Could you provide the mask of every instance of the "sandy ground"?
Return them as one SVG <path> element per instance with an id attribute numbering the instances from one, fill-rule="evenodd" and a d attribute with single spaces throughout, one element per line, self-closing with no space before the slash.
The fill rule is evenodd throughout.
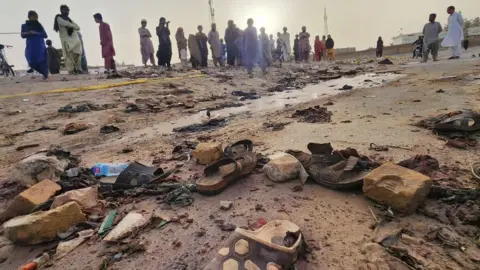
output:
<path id="1" fill-rule="evenodd" d="M 447 146 L 429 131 L 411 125 L 423 117 L 460 109 L 480 109 L 480 66 L 479 58 L 470 58 L 472 52 L 466 53 L 460 61 L 447 61 L 443 51 L 441 62 L 422 64 L 400 57 L 392 58 L 396 65 L 384 66 L 370 63 L 357 65 L 355 61 L 348 63 L 294 64 L 272 69 L 264 76 L 257 73 L 252 80 L 241 70 L 228 70 L 220 73 L 212 67 L 204 77 L 180 79 L 166 82 L 160 80 L 143 84 L 99 90 L 0 99 L 0 112 L 4 115 L 1 124 L 0 175 L 7 180 L 12 166 L 24 157 L 52 144 L 59 145 L 82 157 L 82 165 L 91 166 L 98 162 L 123 162 L 136 160 L 150 165 L 155 157 L 167 157 L 176 143 L 186 140 L 197 142 L 202 140 L 222 142 L 224 146 L 237 140 L 248 138 L 255 142 L 255 151 L 266 154 L 289 149 L 305 150 L 309 142 L 331 142 L 335 148 L 353 147 L 363 154 L 381 161 L 398 161 L 419 154 L 428 154 L 438 159 L 441 165 L 458 168 L 458 185 L 465 187 L 479 187 L 468 171 L 470 165 L 478 160 L 480 152 L 478 147 L 467 150 L 459 150 Z M 194 203 L 189 207 L 173 209 L 157 202 L 156 197 L 138 197 L 120 207 L 125 211 L 133 210 L 172 216 L 186 215 L 194 221 L 190 224 L 170 223 L 162 230 L 154 229 L 143 232 L 139 237 L 147 242 L 147 250 L 113 263 L 109 269 L 200 269 L 213 258 L 230 234 L 220 229 L 215 222 L 220 219 L 241 228 L 260 218 L 290 220 L 300 226 L 312 250 L 308 257 L 308 269 L 377 269 L 368 264 L 375 257 L 364 246 L 372 240 L 374 219 L 368 207 L 379 213 L 373 202 L 365 198 L 361 192 L 336 192 L 310 182 L 299 193 L 291 190 L 301 182 L 273 183 L 259 173 L 239 181 L 218 196 L 206 197 L 196 194 Z M 363 73 L 379 85 L 365 84 L 353 78 L 344 78 L 274 94 L 269 91 L 282 78 L 299 68 L 318 70 L 335 66 L 343 70 L 362 68 Z M 28 77 L 0 80 L 0 95 L 129 81 L 124 79 L 108 80 L 99 75 L 71 76 L 60 75 L 47 82 Z M 105 244 L 99 239 L 92 239 L 64 258 L 50 265 L 50 269 L 99 269 Z M 478 262 L 470 258 L 471 265 L 462 265 L 439 243 L 424 240 L 425 244 L 415 250 L 429 263 L 424 269 L 478 269 Z M 205 118 L 205 109 L 225 102 L 242 103 L 244 107 L 211 111 L 214 116 L 228 116 L 229 121 L 226 127 L 207 132 L 193 133 L 172 133 L 172 128 L 200 121 Z M 15 269 L 41 253 L 47 246 L 23 247 L 2 245 L 0 240 L 0 255 L 8 259 L 0 264 L 0 269 Z M 446 226 L 420 213 L 399 217 L 395 224 L 408 229 L 413 237 L 423 239 L 432 228 Z M 331 123 L 319 124 L 300 123 L 290 117 L 295 110 L 323 104 L 328 101 L 334 102 L 328 108 L 333 114 Z M 60 106 L 89 102 L 99 105 L 112 104 L 111 109 L 69 114 L 56 112 Z M 201 167 L 183 161 L 178 176 L 186 182 L 194 175 L 201 173 Z M 70 122 L 84 122 L 90 125 L 89 129 L 73 135 L 62 135 L 63 127 Z M 263 98 L 259 100 L 240 101 L 229 93 L 236 90 L 255 91 Z M 126 106 L 134 102 L 139 105 L 151 104 L 149 112 L 125 113 Z M 468 253 L 479 254 L 473 237 L 461 236 Z M 269 131 L 262 125 L 269 122 L 292 122 L 280 131 Z M 98 129 L 108 123 L 121 128 L 119 133 L 101 134 Z M 370 143 L 391 146 L 389 151 L 378 153 L 368 149 Z M 11 135 L 43 126 L 54 126 L 57 130 L 41 131 L 13 136 Z M 221 199 L 234 201 L 233 209 L 226 211 L 218 210 Z M 40 147 L 15 152 L 15 147 L 36 142 Z M 178 102 L 194 102 L 194 108 L 170 107 Z M 346 92 L 335 90 L 347 83 L 355 85 L 355 90 Z M 401 70 L 398 74 L 380 75 L 374 71 Z M 168 77 L 184 76 L 195 72 L 169 72 Z M 165 168 L 171 168 L 179 162 L 171 162 L 160 165 Z M 133 152 L 122 155 L 121 150 L 127 147 L 133 148 Z M 438 79 L 445 76 L 457 76 L 458 80 Z M 232 74 L 232 80 L 225 80 L 219 75 Z M 194 91 L 189 94 L 179 94 L 178 89 Z M 205 231 L 205 235 L 199 237 L 197 231 Z M 257 204 L 263 205 L 264 211 L 258 209 Z M 390 269 L 409 269 L 391 266 Z M 480 53 L 480 49 L 474 48 L 476 54 Z M 446 92 L 437 93 L 440 88 Z"/>

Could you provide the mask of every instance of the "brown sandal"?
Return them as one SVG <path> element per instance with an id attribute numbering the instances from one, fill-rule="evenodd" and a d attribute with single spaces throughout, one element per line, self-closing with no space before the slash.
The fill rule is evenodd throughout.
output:
<path id="1" fill-rule="evenodd" d="M 234 159 L 230 158 L 225 158 L 216 162 L 205 168 L 204 173 L 204 177 L 196 182 L 197 190 L 200 194 L 209 195 L 216 195 L 220 193 L 229 186 L 228 185 L 237 179 L 242 175 L 242 164 Z"/>
<path id="2" fill-rule="evenodd" d="M 220 249 L 215 257 L 203 270 L 261 270 L 268 269 L 274 270 L 287 269 L 294 264 L 301 249 L 304 240 L 302 235 L 298 226 L 289 221 L 283 220 L 276 220 L 268 223 L 255 232 L 237 228 L 233 234 L 227 241 L 225 247 Z"/>

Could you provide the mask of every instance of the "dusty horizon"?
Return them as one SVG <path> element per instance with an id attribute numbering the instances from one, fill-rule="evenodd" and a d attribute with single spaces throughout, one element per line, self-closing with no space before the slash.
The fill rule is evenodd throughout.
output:
<path id="1" fill-rule="evenodd" d="M 428 0 L 421 2 L 410 0 L 401 1 L 387 0 L 369 0 L 367 6 L 364 1 L 346 0 L 334 2 L 304 0 L 292 1 L 280 0 L 245 0 L 241 1 L 227 0 L 215 0 L 216 20 L 217 26 L 222 36 L 228 20 L 233 19 L 239 28 L 245 28 L 247 18 L 254 18 L 256 28 L 266 27 L 267 33 L 275 35 L 286 25 L 292 37 L 305 25 L 313 40 L 315 35 L 324 35 L 324 6 L 327 5 L 329 30 L 335 41 L 338 48 L 355 47 L 359 50 L 374 47 L 378 36 L 382 36 L 386 44 L 390 44 L 393 37 L 401 34 L 420 32 L 427 21 L 429 13 L 437 13 L 437 20 L 443 25 L 447 23 L 448 15 L 446 11 L 447 6 L 453 5 L 467 18 L 480 17 L 480 0 Z M 70 16 L 80 27 L 84 40 L 88 63 L 93 66 L 102 65 L 98 28 L 93 19 L 93 14 L 99 12 L 111 26 L 117 53 L 116 60 L 121 63 L 140 65 L 141 61 L 139 39 L 137 30 L 142 19 L 148 19 L 148 27 L 154 36 L 152 39 L 155 47 L 159 44 L 155 32 L 159 17 L 165 17 L 171 22 L 170 26 L 172 34 L 173 53 L 172 62 L 177 62 L 178 56 L 175 39 L 175 32 L 178 27 L 183 27 L 186 33 L 195 33 L 197 25 L 203 25 L 206 33 L 210 30 L 208 0 L 179 0 L 170 2 L 146 0 L 128 1 L 105 0 L 101 1 L 85 0 L 81 2 L 70 0 L 52 0 L 47 4 L 31 0 L 9 3 L 9 13 L 0 17 L 0 32 L 19 32 L 29 10 L 35 10 L 39 15 L 39 20 L 43 25 L 55 47 L 60 48 L 58 34 L 53 31 L 53 18 L 58 13 L 60 4 L 67 4 L 71 10 Z M 0 35 L 0 43 L 15 46 L 7 51 L 8 61 L 18 69 L 25 69 L 27 65 L 24 55 L 25 41 L 18 35 Z"/>

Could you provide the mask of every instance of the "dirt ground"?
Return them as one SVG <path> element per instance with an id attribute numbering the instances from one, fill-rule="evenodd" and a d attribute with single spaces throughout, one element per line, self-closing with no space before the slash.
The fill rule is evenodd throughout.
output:
<path id="1" fill-rule="evenodd" d="M 0 99 L 0 113 L 4 114 L 0 127 L 0 177 L 6 181 L 13 165 L 24 157 L 52 144 L 59 145 L 82 158 L 82 166 L 90 167 L 97 162 L 118 162 L 137 161 L 147 164 L 170 155 L 174 145 L 184 141 L 215 141 L 227 145 L 241 139 L 251 139 L 254 143 L 256 152 L 267 155 L 289 149 L 306 150 L 308 142 L 331 142 L 336 149 L 351 147 L 378 161 L 399 161 L 420 154 L 427 154 L 438 159 L 440 165 L 454 168 L 456 179 L 454 184 L 459 187 L 478 188 L 478 183 L 469 172 L 471 164 L 479 161 L 480 151 L 478 146 L 465 150 L 450 147 L 428 130 L 411 125 L 422 118 L 459 109 L 480 109 L 480 58 L 471 58 L 466 52 L 461 60 L 448 61 L 444 52 L 440 62 L 421 64 L 405 57 L 392 57 L 393 65 L 383 66 L 367 60 L 333 63 L 291 64 L 273 68 L 264 76 L 258 70 L 253 79 L 240 69 L 222 71 L 212 68 L 194 78 L 176 78 L 181 76 L 198 75 L 198 71 L 160 73 L 146 83 L 98 90 L 36 95 Z M 262 173 L 257 173 L 236 183 L 217 196 L 207 197 L 195 193 L 193 204 L 185 208 L 172 207 L 158 202 L 155 196 L 143 196 L 126 200 L 119 208 L 125 212 L 133 210 L 147 214 L 156 213 L 165 216 L 187 216 L 191 222 L 170 223 L 162 230 L 156 229 L 146 230 L 138 236 L 146 242 L 146 250 L 112 263 L 108 269 L 200 269 L 213 258 L 232 232 L 220 230 L 218 220 L 244 228 L 259 218 L 291 220 L 301 228 L 312 253 L 307 255 L 309 269 L 480 269 L 480 250 L 476 245 L 479 223 L 468 233 L 458 233 L 461 248 L 448 247 L 427 235 L 437 228 L 450 228 L 458 232 L 456 226 L 444 223 L 421 210 L 414 214 L 405 216 L 395 213 L 396 220 L 389 224 L 408 232 L 403 242 L 415 256 L 391 256 L 371 245 L 375 221 L 370 209 L 380 216 L 382 211 L 374 202 L 364 197 L 361 191 L 338 192 L 327 189 L 310 181 L 298 193 L 291 189 L 301 184 L 299 180 L 283 183 L 273 183 Z M 48 82 L 28 77 L 0 80 L 0 95 L 6 95 L 129 81 L 129 78 L 107 79 L 100 75 L 85 75 L 79 76 L 57 75 Z M 106 245 L 96 236 L 65 257 L 48 265 L 52 269 L 100 269 Z M 16 269 L 55 244 L 30 247 L 13 246 L 0 239 L 0 269 Z M 313 73 L 326 70 L 328 74 L 346 74 L 342 79 L 296 86 L 279 93 L 274 92 L 279 80 L 294 75 L 309 79 Z M 331 123 L 302 123 L 290 117 L 297 110 L 324 104 L 329 101 L 334 104 L 327 107 L 333 114 Z M 205 120 L 207 108 L 214 117 L 227 117 L 227 126 L 204 132 L 173 133 L 171 129 Z M 163 168 L 181 167 L 176 175 L 183 182 L 192 182 L 196 175 L 201 175 L 203 168 L 188 161 L 172 161 L 159 164 Z M 98 110 L 76 113 L 58 113 L 58 109 L 69 104 L 80 104 L 86 102 L 106 106 Z M 71 135 L 63 135 L 63 127 L 71 122 L 87 123 L 90 129 Z M 241 101 L 230 93 L 239 90 L 247 92 L 255 91 L 261 99 Z M 270 131 L 263 123 L 291 122 L 279 131 Z M 101 135 L 100 128 L 105 125 L 116 125 L 121 132 Z M 233 200 L 234 207 L 227 211 L 219 210 L 220 200 Z M 371 143 L 389 146 L 389 151 L 377 152 L 368 149 Z M 37 142 L 39 147 L 16 151 L 16 147 Z M 338 91 L 344 84 L 356 85 L 353 91 Z M 47 125 L 54 129 L 24 133 Z M 408 268 L 399 259 L 410 260 L 416 261 Z M 127 113 L 132 104 L 136 104 L 140 111 Z M 441 205 L 436 200 L 430 199 L 425 204 Z M 121 153 L 124 148 L 131 148 L 133 152 Z M 9 203 L 1 198 L 0 207 Z M 352 70 L 358 70 L 356 75 L 348 74 Z M 366 76 L 357 81 L 353 76 Z M 164 77 L 176 77 L 165 82 Z M 480 49 L 472 48 L 478 56 Z M 217 108 L 233 106 L 223 110 Z"/>

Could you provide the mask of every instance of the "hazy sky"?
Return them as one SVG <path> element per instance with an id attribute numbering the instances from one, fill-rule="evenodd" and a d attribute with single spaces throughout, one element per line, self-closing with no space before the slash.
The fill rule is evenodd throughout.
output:
<path id="1" fill-rule="evenodd" d="M 356 47 L 357 50 L 375 46 L 378 36 L 383 36 L 386 43 L 390 44 L 392 37 L 398 35 L 403 28 L 402 33 L 419 32 L 428 20 L 428 15 L 433 12 L 438 13 L 437 21 L 445 24 L 447 20 L 446 7 L 453 4 L 467 18 L 480 16 L 480 0 L 329 0 L 214 0 L 217 25 L 223 35 L 227 20 L 233 19 L 239 27 L 245 28 L 247 18 L 252 17 L 257 28 L 264 26 L 269 34 L 279 32 L 283 26 L 287 26 L 292 36 L 305 25 L 312 36 L 323 34 L 324 24 L 323 14 L 324 6 L 327 5 L 329 30 L 336 42 L 336 47 Z M 21 1 L 9 1 L 8 5 L 3 5 L 0 17 L 0 32 L 19 32 L 29 10 L 36 10 L 40 19 L 55 47 L 60 47 L 58 35 L 53 29 L 53 20 L 61 4 L 67 4 L 71 10 L 70 16 L 80 26 L 84 39 L 89 65 L 102 65 L 98 28 L 93 19 L 93 14 L 98 12 L 103 14 L 104 20 L 110 24 L 117 53 L 116 60 L 131 64 L 141 64 L 138 31 L 141 19 L 147 19 L 149 28 L 153 35 L 154 47 L 159 44 L 154 32 L 160 16 L 165 16 L 170 22 L 174 54 L 173 63 L 178 61 L 176 46 L 174 35 L 179 26 L 183 27 L 187 35 L 196 31 L 197 25 L 202 24 L 205 30 L 209 29 L 209 17 L 208 0 L 53 0 L 25 0 Z M 25 42 L 17 35 L 0 35 L 0 43 L 15 46 L 7 51 L 8 60 L 17 67 L 26 68 L 24 56 Z"/>

